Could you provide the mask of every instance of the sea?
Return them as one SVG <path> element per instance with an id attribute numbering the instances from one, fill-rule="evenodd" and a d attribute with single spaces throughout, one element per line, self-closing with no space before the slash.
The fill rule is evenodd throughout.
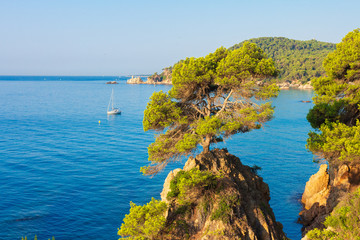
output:
<path id="1" fill-rule="evenodd" d="M 140 167 L 148 164 L 147 146 L 154 141 L 155 132 L 151 131 L 144 132 L 142 125 L 143 113 L 151 95 L 156 91 L 168 91 L 172 86 L 160 85 L 134 85 L 126 84 L 126 77 L 101 77 L 7 76 L 0 76 L 0 240 L 20 239 L 26 236 L 30 240 L 36 235 L 38 240 L 48 239 L 54 236 L 56 240 L 84 239 L 89 240 L 115 240 L 119 238 L 117 234 L 125 215 L 129 213 L 130 201 L 142 206 L 153 198 L 160 199 L 163 183 L 169 171 L 183 166 L 186 160 L 169 164 L 166 169 L 153 177 L 143 176 L 139 171 Z M 226 147 L 229 152 L 239 157 L 243 164 L 261 166 L 259 174 L 269 186 L 271 197 L 270 204 L 275 214 L 277 221 L 281 222 L 288 237 L 294 240 L 301 239 L 301 225 L 297 223 L 298 215 L 302 208 L 299 200 L 309 177 L 318 170 L 319 165 L 313 162 L 313 156 L 305 147 L 307 135 L 311 128 L 306 119 L 306 114 L 314 104 L 301 101 L 311 101 L 314 92 L 310 90 L 282 90 L 277 98 L 272 100 L 275 107 L 275 119 L 265 124 L 263 129 L 233 136 L 217 147 Z M 121 115 L 108 116 L 106 110 L 113 89 L 115 105 L 121 109 Z M 120 84 L 106 84 L 107 81 L 116 81 Z"/>

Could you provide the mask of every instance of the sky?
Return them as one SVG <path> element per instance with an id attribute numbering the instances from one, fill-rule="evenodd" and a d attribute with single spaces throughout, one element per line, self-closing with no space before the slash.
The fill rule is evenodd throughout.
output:
<path id="1" fill-rule="evenodd" d="M 260 37 L 285 37 L 298 40 L 307 40 L 314 39 L 327 42 L 338 43 L 349 32 L 360 27 L 360 0 L 245 0 L 205 0 L 149 0 L 145 1 L 135 0 L 0 0 L 0 75 L 44 75 L 117 76 L 155 73 L 187 57 L 199 57 L 204 56 L 222 46 L 227 48 L 248 39 Z"/>

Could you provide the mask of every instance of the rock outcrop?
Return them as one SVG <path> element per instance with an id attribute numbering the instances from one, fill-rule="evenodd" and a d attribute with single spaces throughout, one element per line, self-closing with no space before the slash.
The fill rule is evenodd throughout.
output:
<path id="1" fill-rule="evenodd" d="M 142 77 L 136 77 L 132 76 L 131 78 L 127 80 L 127 84 L 142 84 L 144 83 L 142 79 L 140 78 Z"/>
<path id="2" fill-rule="evenodd" d="M 170 172 L 164 184 L 164 188 L 161 194 L 162 200 L 167 202 L 169 206 L 166 215 L 166 230 L 162 231 L 158 237 L 160 239 L 203 239 L 201 240 L 224 239 L 270 240 L 287 239 L 280 223 L 276 222 L 274 214 L 269 204 L 270 196 L 268 185 L 249 167 L 242 164 L 239 158 L 230 154 L 224 149 L 215 149 L 207 153 L 202 153 L 195 158 L 190 157 L 184 166 L 183 171 L 190 171 L 195 168 L 203 172 L 207 172 L 217 176 L 216 184 L 210 186 L 194 186 L 185 193 L 186 201 L 182 201 L 175 197 L 168 197 L 172 180 L 176 178 L 180 171 L 180 168 Z"/>
<path id="3" fill-rule="evenodd" d="M 172 85 L 172 68 L 165 68 L 161 74 L 154 73 L 152 76 L 147 77 L 147 81 L 143 81 L 140 77 L 136 77 L 132 76 L 132 78 L 128 79 L 127 82 L 129 84 L 149 84 L 158 85 L 156 84 L 165 85 Z M 313 89 L 313 88 L 310 81 L 304 84 L 299 81 L 287 81 L 276 84 L 278 85 L 280 89 L 295 89 L 306 90 Z M 257 82 L 258 86 L 263 84 L 262 80 Z"/>
<path id="4" fill-rule="evenodd" d="M 182 170 L 179 168 L 172 171 L 170 171 L 167 177 L 164 182 L 163 189 L 160 195 L 161 196 L 161 200 L 167 203 L 169 203 L 169 201 L 167 199 L 167 195 L 170 191 L 170 184 L 171 182 L 175 177 L 178 172 Z"/>
<path id="5" fill-rule="evenodd" d="M 147 84 L 160 84 L 171 85 L 172 83 L 172 78 L 171 80 L 172 73 L 172 69 L 170 66 L 169 68 L 165 68 L 161 74 L 154 73 L 152 76 L 148 77 L 146 82 L 144 83 Z"/>
<path id="6" fill-rule="evenodd" d="M 313 89 L 312 84 L 311 86 L 311 81 L 307 82 L 308 83 L 303 84 L 299 81 L 288 81 L 290 80 L 276 84 L 278 85 L 280 89 L 300 89 L 302 90 Z"/>
<path id="7" fill-rule="evenodd" d="M 360 186 L 360 164 L 356 163 L 343 163 L 337 166 L 332 166 L 327 169 L 327 165 L 321 165 L 319 171 L 311 177 L 307 183 L 302 197 L 302 201 L 304 208 L 300 213 L 299 223 L 303 224 L 303 236 L 309 231 L 315 228 L 323 229 L 324 227 L 323 223 L 326 218 L 333 210 L 341 200 L 343 198 L 347 195 L 352 192 Z"/>
<path id="8" fill-rule="evenodd" d="M 312 175 L 308 182 L 306 184 L 304 193 L 303 193 L 301 202 L 303 203 L 305 209 L 307 210 L 311 208 L 315 203 L 319 203 L 320 207 L 326 205 L 326 201 L 328 197 L 329 193 L 329 175 L 327 171 L 327 166 L 328 165 L 324 164 L 322 165 L 321 165 L 319 170 L 316 174 Z"/>
<path id="9" fill-rule="evenodd" d="M 128 79 L 127 82 L 129 84 L 149 84 L 158 85 L 156 84 L 165 85 L 171 85 L 172 83 L 171 74 L 172 76 L 172 69 L 170 66 L 169 68 L 165 68 L 161 74 L 154 73 L 152 76 L 147 77 L 147 80 L 145 81 L 142 80 L 141 77 L 136 77 L 132 76 L 132 78 Z"/>
<path id="10" fill-rule="evenodd" d="M 115 81 L 109 81 L 107 82 L 105 83 L 107 84 L 119 84 Z"/>

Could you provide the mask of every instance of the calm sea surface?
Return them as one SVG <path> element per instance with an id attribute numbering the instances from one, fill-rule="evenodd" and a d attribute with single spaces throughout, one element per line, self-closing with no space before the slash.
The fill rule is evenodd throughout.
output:
<path id="1" fill-rule="evenodd" d="M 39 240 L 47 239 L 55 236 L 56 240 L 84 239 L 89 240 L 101 239 L 112 240 L 118 239 L 117 231 L 129 209 L 129 201 L 144 205 L 154 197 L 159 199 L 164 179 L 170 170 L 183 166 L 184 162 L 170 165 L 165 171 L 152 178 L 146 177 L 139 173 L 139 168 L 147 164 L 147 147 L 154 139 L 153 132 L 143 132 L 142 125 L 143 112 L 151 94 L 155 91 L 168 91 L 171 86 L 135 85 L 127 85 L 122 77 L 116 79 L 121 83 L 117 85 L 108 85 L 104 83 L 115 78 L 77 77 L 0 77 L 0 239 L 5 240 L 21 239 L 22 235 L 32 239 L 36 233 Z M 276 108 L 275 117 L 264 129 L 234 136 L 225 143 L 229 152 L 239 157 L 244 164 L 262 166 L 260 174 L 270 186 L 271 196 L 270 204 L 275 213 L 277 221 L 281 222 L 288 237 L 295 240 L 301 238 L 301 225 L 296 223 L 301 206 L 298 200 L 309 177 L 317 171 L 318 166 L 312 162 L 312 156 L 305 148 L 307 133 L 310 129 L 305 117 L 312 104 L 299 102 L 303 100 L 311 100 L 312 91 L 283 90 L 274 102 Z M 107 116 L 106 111 L 112 88 L 114 89 L 115 101 L 122 111 L 122 116 Z"/>

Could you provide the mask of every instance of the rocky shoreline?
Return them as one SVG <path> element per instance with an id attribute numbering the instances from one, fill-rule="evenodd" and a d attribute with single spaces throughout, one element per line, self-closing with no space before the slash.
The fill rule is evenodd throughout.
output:
<path id="1" fill-rule="evenodd" d="M 299 221 L 303 226 L 303 240 L 307 240 L 306 233 L 314 228 L 323 229 L 324 227 L 323 223 L 328 215 L 329 216 L 333 210 L 343 198 L 351 193 L 360 186 L 360 179 L 359 175 L 360 171 L 360 163 L 343 163 L 337 166 L 329 166 L 326 164 L 321 165 L 319 170 L 316 174 L 312 175 L 307 183 L 301 200 L 304 210 L 299 213 Z"/>
<path id="2" fill-rule="evenodd" d="M 148 78 L 144 81 L 141 77 L 136 77 L 132 76 L 131 78 L 127 80 L 127 84 L 143 84 L 162 85 L 172 85 L 172 82 L 170 78 L 166 78 L 165 80 L 159 81 L 150 77 L 146 77 Z M 305 84 L 300 83 L 302 82 L 296 81 L 285 81 L 285 82 L 277 84 L 281 90 L 292 89 L 309 90 L 313 89 L 312 84 L 311 86 L 311 81 L 310 81 Z"/>
<path id="3" fill-rule="evenodd" d="M 286 82 L 276 84 L 278 85 L 280 89 L 302 89 L 304 90 L 313 89 L 312 84 L 311 86 L 311 81 L 308 82 L 304 84 L 300 83 L 302 82 L 296 81 L 284 81 Z"/>
<path id="4" fill-rule="evenodd" d="M 152 79 L 149 76 L 145 82 L 141 77 L 136 77 L 132 76 L 131 78 L 127 80 L 127 84 L 150 84 L 157 85 L 155 84 L 164 85 L 172 85 L 171 79 L 170 81 L 156 81 Z"/>

